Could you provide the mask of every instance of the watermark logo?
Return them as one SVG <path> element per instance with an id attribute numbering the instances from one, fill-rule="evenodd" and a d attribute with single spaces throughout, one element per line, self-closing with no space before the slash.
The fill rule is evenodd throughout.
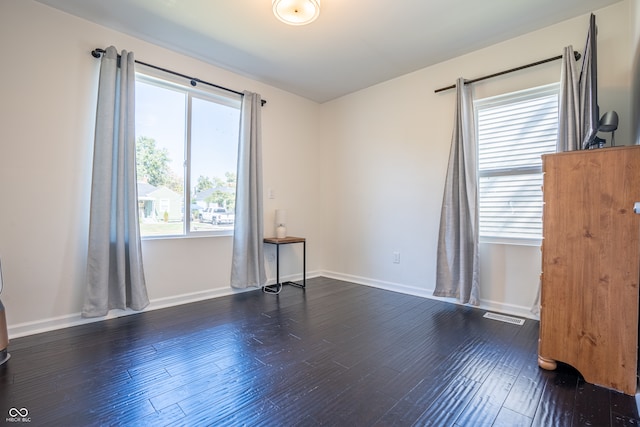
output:
<path id="1" fill-rule="evenodd" d="M 24 407 L 20 408 L 13 407 L 8 410 L 8 417 L 6 418 L 6 422 L 17 423 L 19 422 L 22 423 L 26 422 L 29 423 L 31 422 L 31 418 L 29 417 L 29 413 L 28 409 Z"/>

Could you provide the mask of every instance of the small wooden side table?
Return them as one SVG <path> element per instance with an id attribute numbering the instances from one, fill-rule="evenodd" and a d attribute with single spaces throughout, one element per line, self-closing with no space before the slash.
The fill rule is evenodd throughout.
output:
<path id="1" fill-rule="evenodd" d="M 274 237 L 264 238 L 264 243 L 272 244 L 276 245 L 276 284 L 268 285 L 263 286 L 262 290 L 266 293 L 279 294 L 283 285 L 291 285 L 302 288 L 306 288 L 306 239 L 301 237 L 294 237 L 288 236 L 284 238 L 278 238 Z M 280 282 L 279 271 L 279 253 L 280 245 L 289 244 L 293 244 L 296 243 L 303 243 L 303 279 L 302 284 L 290 281 Z"/>

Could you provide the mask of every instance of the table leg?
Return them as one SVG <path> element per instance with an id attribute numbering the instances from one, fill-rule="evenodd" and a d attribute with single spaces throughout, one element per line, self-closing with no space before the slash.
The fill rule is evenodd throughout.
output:
<path id="1" fill-rule="evenodd" d="M 306 241 L 304 241 L 303 244 L 303 288 L 306 288 Z"/>
<path id="2" fill-rule="evenodd" d="M 263 287 L 263 292 L 275 294 L 279 294 L 282 289 L 283 284 L 280 282 L 279 273 L 279 249 L 280 245 L 276 243 L 276 283 L 272 285 L 268 285 Z"/>
<path id="3" fill-rule="evenodd" d="M 294 286 L 302 288 L 306 288 L 306 241 L 302 240 L 301 243 L 303 243 L 303 275 L 302 284 L 291 281 L 282 282 L 280 281 L 279 266 L 279 254 L 280 242 L 268 242 L 276 245 L 276 284 L 267 285 L 263 286 L 262 290 L 266 293 L 279 294 L 285 284 Z M 300 241 L 295 242 L 284 242 L 287 243 L 300 243 Z"/>
<path id="4" fill-rule="evenodd" d="M 276 284 L 281 285 L 280 283 L 279 272 L 279 249 L 280 245 L 278 243 L 276 246 Z"/>
<path id="5" fill-rule="evenodd" d="M 302 284 L 294 282 L 285 282 L 288 284 L 301 288 L 306 288 L 306 241 L 303 241 L 303 279 Z"/>

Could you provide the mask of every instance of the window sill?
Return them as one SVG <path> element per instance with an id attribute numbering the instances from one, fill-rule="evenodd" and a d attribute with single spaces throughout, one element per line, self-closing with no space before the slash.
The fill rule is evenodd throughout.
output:
<path id="1" fill-rule="evenodd" d="M 141 239 L 143 241 L 166 240 L 187 239 L 215 238 L 222 237 L 233 237 L 233 231 L 229 231 L 218 232 L 212 233 L 193 233 L 185 235 L 169 235 L 147 236 L 142 236 Z"/>
<path id="2" fill-rule="evenodd" d="M 482 237 L 478 240 L 480 244 L 506 245 L 509 246 L 525 246 L 540 247 L 542 243 L 542 239 L 516 239 L 498 238 Z"/>

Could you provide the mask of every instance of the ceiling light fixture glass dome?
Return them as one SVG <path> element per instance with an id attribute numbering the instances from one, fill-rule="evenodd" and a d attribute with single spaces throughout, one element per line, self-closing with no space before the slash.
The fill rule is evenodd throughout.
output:
<path id="1" fill-rule="evenodd" d="M 273 0 L 272 2 L 273 12 L 276 17 L 283 22 L 290 25 L 306 25 L 316 20 L 320 12 L 320 0 Z"/>

